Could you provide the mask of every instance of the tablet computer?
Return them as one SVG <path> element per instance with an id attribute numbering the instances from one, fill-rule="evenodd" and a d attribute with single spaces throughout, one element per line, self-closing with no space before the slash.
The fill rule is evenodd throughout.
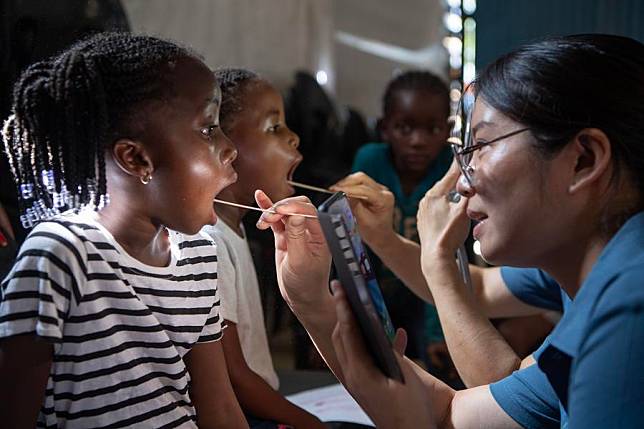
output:
<path id="1" fill-rule="evenodd" d="M 318 217 L 329 248 L 331 252 L 338 277 L 344 288 L 350 306 L 356 318 L 368 349 L 376 364 L 387 377 L 404 382 L 403 376 L 393 351 L 392 346 L 395 330 L 390 318 L 379 286 L 368 258 L 367 253 L 357 229 L 357 224 L 345 194 L 338 191 L 318 207 Z"/>

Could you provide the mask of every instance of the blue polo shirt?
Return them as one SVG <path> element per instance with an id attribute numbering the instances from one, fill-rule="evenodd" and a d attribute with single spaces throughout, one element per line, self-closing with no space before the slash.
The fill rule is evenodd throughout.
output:
<path id="1" fill-rule="evenodd" d="M 540 269 L 529 268 L 501 267 L 501 275 L 505 284 L 512 293 L 523 302 L 536 307 L 563 312 L 569 307 L 572 302 L 570 298 L 554 279 Z"/>
<path id="2" fill-rule="evenodd" d="M 535 355 L 538 364 L 521 370 L 489 387 L 496 401 L 515 421 L 527 428 L 557 427 L 557 417 L 561 428 L 640 428 L 644 419 L 644 211 L 632 217 L 607 244 L 573 301 L 566 310 L 560 322 Z M 553 406 L 555 400 L 558 406 L 559 416 Z"/>

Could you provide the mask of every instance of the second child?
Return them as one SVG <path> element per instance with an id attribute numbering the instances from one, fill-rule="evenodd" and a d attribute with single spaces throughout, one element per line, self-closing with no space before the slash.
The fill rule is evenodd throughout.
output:
<path id="1" fill-rule="evenodd" d="M 218 277 L 222 299 L 221 314 L 227 325 L 223 346 L 232 385 L 251 428 L 277 428 L 284 423 L 298 428 L 315 429 L 326 427 L 317 418 L 291 403 L 277 391 L 279 382 L 272 363 L 263 316 L 258 281 L 242 220 L 248 210 L 218 203 L 217 209 L 220 219 L 215 226 L 207 226 L 205 230 L 218 244 Z M 222 191 L 220 199 L 241 204 L 253 204 L 255 190 L 260 188 L 273 198 L 280 199 L 293 195 L 294 190 L 287 182 L 302 159 L 298 151 L 299 139 L 285 124 L 283 101 L 281 96 L 271 84 L 253 72 L 242 69 L 222 69 L 214 72 L 222 92 L 220 118 L 222 129 L 238 148 L 238 156 L 234 164 L 240 180 Z"/>

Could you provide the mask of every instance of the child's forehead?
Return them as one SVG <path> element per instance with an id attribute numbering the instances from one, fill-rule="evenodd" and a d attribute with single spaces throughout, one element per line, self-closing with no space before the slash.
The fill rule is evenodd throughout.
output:
<path id="1" fill-rule="evenodd" d="M 395 91 L 392 95 L 391 101 L 388 105 L 385 113 L 385 117 L 400 115 L 407 115 L 417 113 L 432 114 L 433 111 L 437 116 L 444 116 L 449 113 L 444 111 L 446 104 L 443 95 L 424 89 L 416 89 L 402 88 Z"/>
<path id="2" fill-rule="evenodd" d="M 221 99 L 221 91 L 213 76 L 211 71 L 202 63 L 196 59 L 192 61 L 188 60 L 179 65 L 173 70 L 171 78 L 175 87 L 174 96 L 170 103 L 170 107 L 185 108 L 192 109 L 196 108 L 200 110 L 207 108 L 212 104 L 219 106 Z"/>

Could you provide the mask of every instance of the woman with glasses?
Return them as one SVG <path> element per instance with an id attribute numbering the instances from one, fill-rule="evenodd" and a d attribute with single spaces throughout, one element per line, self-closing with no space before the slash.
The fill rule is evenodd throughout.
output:
<path id="1" fill-rule="evenodd" d="M 471 138 L 455 141 L 458 165 L 428 192 L 421 205 L 418 224 L 421 241 L 422 272 L 433 284 L 450 286 L 463 283 L 453 255 L 467 234 L 469 220 L 475 221 L 473 233 L 481 244 L 482 254 L 491 264 L 538 268 L 556 281 L 572 300 L 561 321 L 535 356 L 537 362 L 497 382 L 461 391 L 453 391 L 403 357 L 399 360 L 406 382 L 402 384 L 384 377 L 370 359 L 340 286 L 333 284 L 334 298 L 328 295 L 326 287 L 329 258 L 317 223 L 312 220 L 268 214 L 261 215 L 260 227 L 272 227 L 276 236 L 277 260 L 281 292 L 316 342 L 328 363 L 379 428 L 455 427 L 534 428 L 545 427 L 589 428 L 639 427 L 644 417 L 644 146 L 644 45 L 628 38 L 602 35 L 584 35 L 556 38 L 528 45 L 498 59 L 483 71 L 474 85 L 476 99 L 470 122 Z M 276 205 L 278 213 L 296 212 L 315 213 L 308 202 L 295 198 Z M 454 188 L 463 196 L 456 204 L 448 196 Z M 272 205 L 261 193 L 257 201 L 263 208 Z"/>

